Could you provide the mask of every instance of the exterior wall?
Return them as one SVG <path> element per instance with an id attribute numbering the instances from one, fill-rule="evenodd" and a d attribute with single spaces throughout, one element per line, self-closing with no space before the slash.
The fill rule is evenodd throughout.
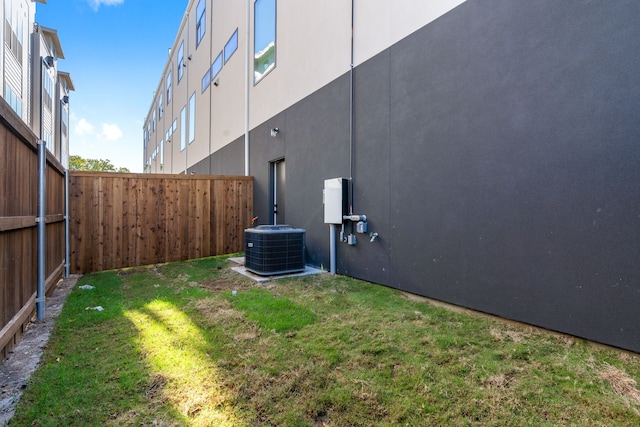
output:
<path id="1" fill-rule="evenodd" d="M 2 0 L 0 10 L 0 20 L 2 27 L 0 38 L 2 49 L 0 55 L 0 75 L 2 79 L 1 95 L 23 121 L 39 138 L 47 140 L 47 147 L 66 168 L 68 162 L 68 134 L 65 138 L 60 135 L 61 122 L 60 107 L 61 92 L 57 89 L 57 58 L 64 58 L 55 30 L 45 29 L 35 24 L 36 3 L 44 3 L 44 0 Z M 51 106 L 44 107 L 41 98 L 44 73 L 48 74 L 50 78 Z M 56 60 L 52 67 L 43 69 L 43 58 L 47 56 L 53 56 Z"/>
<path id="2" fill-rule="evenodd" d="M 74 90 L 74 86 L 68 73 L 59 72 L 57 77 L 55 97 L 58 107 L 56 111 L 56 116 L 55 121 L 56 125 L 55 136 L 56 152 L 60 152 L 59 160 L 64 167 L 68 169 L 69 158 L 70 106 L 69 108 L 70 91 Z"/>
<path id="3" fill-rule="evenodd" d="M 200 125 L 209 126 L 210 145 L 205 156 L 194 156 L 194 164 L 196 159 L 201 160 L 218 151 L 244 134 L 245 121 L 244 104 L 245 82 L 246 46 L 245 2 L 214 1 L 212 7 L 212 32 L 211 53 L 209 65 L 224 48 L 229 39 L 237 28 L 238 34 L 238 48 L 225 64 L 216 79 L 218 86 L 212 85 L 202 94 L 203 99 L 209 99 L 199 111 L 198 116 Z M 244 167 L 238 172 L 244 175 Z M 199 75 L 202 77 L 204 71 Z M 207 68 L 205 64 L 203 70 Z"/>
<path id="4" fill-rule="evenodd" d="M 57 72 L 57 61 L 51 66 L 45 65 L 44 59 L 48 56 L 56 57 L 49 47 L 50 43 L 43 33 L 40 27 L 32 35 L 33 57 L 33 93 L 34 101 L 32 105 L 33 113 L 33 118 L 31 126 L 33 131 L 39 138 L 47 141 L 47 148 L 58 158 L 60 153 L 56 152 L 53 138 L 55 129 L 54 124 L 55 112 L 57 108 L 57 104 L 55 101 L 55 79 Z M 45 82 L 48 78 L 51 83 L 51 95 L 52 101 L 50 107 L 45 101 Z"/>
<path id="5" fill-rule="evenodd" d="M 3 0 L 0 15 L 2 26 L 2 33 L 0 37 L 2 41 L 2 53 L 0 61 L 0 69 L 2 77 L 2 91 L 1 95 L 12 107 L 26 123 L 30 123 L 30 110 L 31 106 L 30 87 L 30 70 L 29 57 L 30 35 L 33 26 L 35 14 L 35 4 L 29 0 Z M 8 24 L 11 28 L 11 41 L 6 38 Z M 11 95 L 7 98 L 7 85 L 10 89 Z"/>
<path id="6" fill-rule="evenodd" d="M 365 1 L 355 1 L 354 10 L 354 37 L 357 48 L 354 52 L 354 64 L 359 65 L 394 44 L 461 4 L 465 0 L 441 0 L 434 2 L 419 0 L 404 0 L 397 2 L 386 0 L 367 0 Z"/>
<path id="7" fill-rule="evenodd" d="M 471 1 L 391 48 L 383 67 L 369 68 L 368 79 L 382 78 L 375 71 L 389 70 L 389 78 L 383 80 L 390 93 L 375 106 L 360 103 L 358 128 L 371 137 L 369 127 L 388 116 L 389 126 L 377 128 L 389 135 L 388 139 L 378 133 L 377 141 L 361 137 L 356 139 L 369 147 L 388 151 L 388 192 L 390 285 L 462 305 L 638 351 L 640 340 L 639 313 L 631 307 L 640 302 L 639 233 L 638 169 L 635 160 L 640 154 L 640 89 L 633 78 L 640 70 L 640 61 L 628 55 L 639 48 L 640 34 L 637 24 L 640 8 L 633 2 L 576 4 L 540 1 L 517 5 Z M 357 189 L 380 174 L 360 164 Z M 362 263 L 354 258 L 360 276 L 373 277 Z M 363 199 L 358 208 L 369 209 L 371 198 Z"/>
<path id="8" fill-rule="evenodd" d="M 3 99 L 5 97 L 4 90 L 4 85 L 5 63 L 4 55 L 5 35 L 5 7 L 4 0 L 0 9 L 0 17 L 1 27 L 0 40 L 3 54 L 0 55 L 0 74 L 2 77 L 2 83 L 3 89 L 0 95 Z"/>
<path id="9" fill-rule="evenodd" d="M 496 1 L 451 2 L 438 11 L 410 2 L 356 1 L 353 142 L 350 138 L 349 20 L 332 22 L 335 63 L 320 68 L 307 88 L 303 70 L 305 38 L 323 39 L 311 19 L 307 23 L 314 31 L 292 25 L 297 4 L 278 2 L 277 68 L 251 89 L 250 171 L 254 178 L 254 209 L 259 223 L 269 223 L 271 208 L 270 162 L 283 158 L 286 162 L 286 222 L 307 230 L 307 258 L 311 264 L 329 266 L 329 227 L 323 223 L 322 188 L 324 178 L 353 177 L 353 212 L 369 217 L 369 230 L 380 234 L 375 242 L 360 234 L 356 246 L 338 244 L 338 272 L 444 301 L 640 352 L 640 263 L 640 202 L 637 196 L 640 129 L 640 62 L 634 54 L 640 46 L 640 8 L 633 2 L 575 4 L 543 0 L 514 4 Z M 230 144 L 213 142 L 210 156 L 190 163 L 189 173 L 225 173 L 243 164 L 242 135 L 228 135 Z M 244 92 L 238 87 L 231 96 L 240 100 Z M 274 139 L 268 131 L 276 126 L 280 131 Z M 331 4 L 335 12 L 345 5 Z"/>
<path id="10" fill-rule="evenodd" d="M 249 33 L 249 49 L 253 57 L 254 42 L 253 25 L 254 1 L 206 0 L 206 30 L 203 41 L 196 47 L 197 0 L 191 0 L 187 7 L 144 125 L 145 148 L 144 153 L 145 171 L 153 173 L 183 173 L 243 135 L 245 131 L 245 68 L 247 64 L 246 45 L 247 30 L 246 23 L 248 2 L 251 27 Z M 249 83 L 249 128 L 253 129 L 279 112 L 291 106 L 347 72 L 351 63 L 351 3 L 340 0 L 321 2 L 281 2 L 277 3 L 276 58 L 276 71 L 256 84 Z M 356 1 L 356 60 L 362 62 L 459 4 L 461 0 L 439 2 L 436 6 L 413 0 L 406 0 L 400 4 L 385 0 L 370 2 Z M 203 77 L 236 29 L 238 33 L 238 49 L 216 77 L 217 86 L 212 84 L 203 92 L 200 85 Z M 195 140 L 184 149 L 180 150 L 181 112 L 186 105 L 189 118 L 189 97 L 196 95 Z M 185 76 L 181 82 L 177 82 L 177 55 L 181 42 L 184 42 L 185 57 L 192 55 L 190 60 L 185 59 Z M 164 123 L 153 132 L 153 110 L 158 115 L 158 96 L 162 93 L 165 111 Z M 172 69 L 172 102 L 166 103 L 166 75 Z M 177 134 L 166 144 L 166 132 L 171 126 L 176 119 Z M 164 159 L 160 159 L 160 141 L 164 141 Z M 253 63 L 249 72 L 253 76 Z"/>

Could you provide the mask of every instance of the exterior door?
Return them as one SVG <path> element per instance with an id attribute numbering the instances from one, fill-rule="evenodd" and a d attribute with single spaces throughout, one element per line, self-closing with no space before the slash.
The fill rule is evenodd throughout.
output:
<path id="1" fill-rule="evenodd" d="M 271 162 L 272 190 L 272 222 L 274 225 L 279 224 L 285 224 L 285 201 L 286 173 L 285 160 L 283 159 Z"/>

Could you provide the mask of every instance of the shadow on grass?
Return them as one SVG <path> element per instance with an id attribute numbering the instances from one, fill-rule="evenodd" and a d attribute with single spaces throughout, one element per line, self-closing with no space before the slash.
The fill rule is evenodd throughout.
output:
<path id="1" fill-rule="evenodd" d="M 225 259 L 215 258 L 85 276 L 79 284 L 93 284 L 94 290 L 75 289 L 69 297 L 53 333 L 43 363 L 25 392 L 13 425 L 284 425 L 288 426 L 343 425 L 359 426 L 410 425 L 640 425 L 640 403 L 614 394 L 609 384 L 613 377 L 637 390 L 634 380 L 640 373 L 640 359 L 608 349 L 596 348 L 578 340 L 462 314 L 403 298 L 398 291 L 349 278 L 325 275 L 258 285 L 224 268 Z M 103 312 L 84 308 L 102 306 Z M 603 377 L 602 367 L 611 367 Z"/>
<path id="2" fill-rule="evenodd" d="M 77 285 L 90 284 L 95 289 L 85 290 L 77 288 L 72 291 L 56 324 L 42 363 L 22 397 L 11 425 L 208 425 L 231 426 L 244 425 L 228 402 L 214 361 L 207 352 L 210 347 L 202 331 L 183 310 L 185 305 L 194 298 L 208 296 L 208 292 L 191 285 L 178 272 L 173 284 L 157 276 L 157 268 L 122 272 L 110 271 L 85 276 Z"/>

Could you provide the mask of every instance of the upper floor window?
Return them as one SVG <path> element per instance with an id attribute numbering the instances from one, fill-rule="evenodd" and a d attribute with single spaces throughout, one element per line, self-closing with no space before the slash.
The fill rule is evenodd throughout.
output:
<path id="1" fill-rule="evenodd" d="M 43 67 L 43 89 L 44 87 L 43 94 L 43 106 L 47 108 L 51 112 L 53 108 L 53 87 L 54 85 L 53 80 L 46 67 Z"/>
<path id="2" fill-rule="evenodd" d="M 24 34 L 23 26 L 24 24 L 21 18 L 18 10 L 12 7 L 12 2 L 5 2 L 5 32 L 4 36 L 6 45 L 13 54 L 19 63 L 22 64 L 23 58 L 23 49 L 22 45 Z"/>
<path id="3" fill-rule="evenodd" d="M 196 48 L 198 47 L 205 33 L 206 29 L 206 19 L 205 15 L 206 5 L 206 0 L 200 0 L 196 8 Z"/>
<path id="4" fill-rule="evenodd" d="M 276 62 L 276 0 L 256 0 L 254 4 L 254 84 L 258 83 L 265 75 L 275 68 Z"/>
<path id="5" fill-rule="evenodd" d="M 61 132 L 64 137 L 68 136 L 69 111 L 68 107 L 66 104 L 62 103 L 61 110 Z"/>
<path id="6" fill-rule="evenodd" d="M 159 94 L 158 103 L 158 118 L 161 119 L 162 119 L 163 115 L 163 94 L 161 93 Z"/>
<path id="7" fill-rule="evenodd" d="M 185 106 L 181 109 L 180 118 L 180 127 L 181 125 L 180 132 L 180 151 L 183 151 L 186 147 L 186 114 L 186 106 Z"/>
<path id="8" fill-rule="evenodd" d="M 211 80 L 211 76 L 210 71 L 211 73 L 211 68 L 208 68 L 205 73 L 202 79 L 201 84 L 201 91 L 203 94 L 205 90 L 209 87 Z"/>
<path id="9" fill-rule="evenodd" d="M 14 111 L 20 116 L 22 116 L 22 100 L 17 94 L 17 93 L 12 90 L 8 83 L 5 83 L 5 99 L 9 104 Z"/>
<path id="10" fill-rule="evenodd" d="M 180 82 L 182 78 L 184 73 L 184 69 L 186 65 L 184 59 L 184 40 L 183 43 L 182 41 L 178 50 L 178 60 L 177 79 L 178 83 Z"/>
<path id="11" fill-rule="evenodd" d="M 236 50 L 237 50 L 238 46 L 238 31 L 237 28 L 226 44 L 224 48 L 224 63 L 226 64 L 227 62 Z"/>
<path id="12" fill-rule="evenodd" d="M 213 62 L 210 71 L 211 69 L 211 80 L 215 79 L 219 72 L 221 71 L 223 64 L 222 51 L 216 58 Z"/>
<path id="13" fill-rule="evenodd" d="M 168 105 L 171 100 L 172 78 L 172 74 L 171 70 L 167 73 L 166 82 L 166 95 L 167 99 L 166 101 Z"/>
<path id="14" fill-rule="evenodd" d="M 45 141 L 47 149 L 52 153 L 55 155 L 54 147 L 53 136 L 50 132 L 46 131 L 44 131 L 43 140 Z"/>
<path id="15" fill-rule="evenodd" d="M 189 99 L 189 118 L 188 141 L 190 145 L 195 139 L 195 111 L 196 107 L 195 100 L 195 91 Z"/>

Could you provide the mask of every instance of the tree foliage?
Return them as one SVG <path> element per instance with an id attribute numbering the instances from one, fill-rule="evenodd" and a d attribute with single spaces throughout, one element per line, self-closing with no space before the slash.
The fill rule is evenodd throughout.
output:
<path id="1" fill-rule="evenodd" d="M 95 171 L 128 173 L 131 171 L 125 167 L 117 168 L 107 159 L 85 159 L 80 156 L 76 155 L 70 155 L 69 158 L 69 170 Z"/>

